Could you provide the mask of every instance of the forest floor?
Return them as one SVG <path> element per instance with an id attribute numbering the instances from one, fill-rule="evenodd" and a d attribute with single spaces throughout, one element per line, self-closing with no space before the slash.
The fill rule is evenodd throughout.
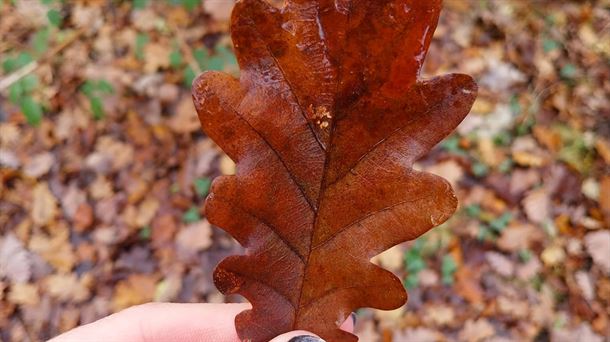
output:
<path id="1" fill-rule="evenodd" d="M 240 301 L 240 297 L 223 297 L 213 286 L 211 272 L 219 260 L 242 250 L 226 233 L 208 224 L 201 208 L 213 177 L 234 172 L 234 164 L 202 132 L 191 101 L 190 82 L 199 71 L 213 69 L 239 75 L 228 32 L 228 19 L 233 2 L 227 0 L 111 1 L 0 0 L 0 341 L 39 341 L 124 308 L 149 301 L 202 302 Z M 425 64 L 425 77 L 454 72 L 470 74 L 478 81 L 480 91 L 472 112 L 454 133 L 416 166 L 445 177 L 454 185 L 461 205 L 454 217 L 417 240 L 400 245 L 376 257 L 376 261 L 402 278 L 410 294 L 406 307 L 390 312 L 365 309 L 358 312 L 357 332 L 362 341 L 564 341 L 601 342 L 610 340 L 610 1 L 487 1 L 447 0 Z"/>

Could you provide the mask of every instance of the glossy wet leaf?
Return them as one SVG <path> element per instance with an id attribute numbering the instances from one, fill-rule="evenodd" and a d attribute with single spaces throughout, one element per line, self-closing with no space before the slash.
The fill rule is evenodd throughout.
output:
<path id="1" fill-rule="evenodd" d="M 477 86 L 469 76 L 456 73 L 421 81 L 418 76 L 440 12 L 440 1 L 394 0 L 367 1 L 349 0 L 289 0 L 281 10 L 261 0 L 244 0 L 236 4 L 232 16 L 232 37 L 241 72 L 239 81 L 221 72 L 204 72 L 193 84 L 193 98 L 204 130 L 236 163 L 236 175 L 218 177 L 213 183 L 205 208 L 207 220 L 228 232 L 248 249 L 246 255 L 228 257 L 220 263 L 214 274 L 215 285 L 225 294 L 240 293 L 253 304 L 253 309 L 241 313 L 236 319 L 237 330 L 243 340 L 266 341 L 284 332 L 301 329 L 312 331 L 328 341 L 355 341 L 356 337 L 338 328 L 351 312 L 362 306 L 390 310 L 404 305 L 407 295 L 400 280 L 391 273 L 371 263 L 370 258 L 399 243 L 415 238 L 449 218 L 455 210 L 457 201 L 449 184 L 440 177 L 412 169 L 413 163 L 449 134 L 467 114 L 476 96 Z"/>

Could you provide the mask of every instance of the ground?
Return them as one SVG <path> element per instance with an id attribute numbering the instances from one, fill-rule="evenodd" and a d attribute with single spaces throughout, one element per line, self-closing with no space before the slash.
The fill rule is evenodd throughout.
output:
<path id="1" fill-rule="evenodd" d="M 234 164 L 202 133 L 190 97 L 190 82 L 199 71 L 213 69 L 239 74 L 227 31 L 231 0 L 106 1 L 0 0 L 0 301 L 0 341 L 39 341 L 132 305 L 153 301 L 194 302 L 240 301 L 238 297 L 224 298 L 211 283 L 211 273 L 218 260 L 242 250 L 230 237 L 207 222 L 201 207 L 213 177 L 233 172 Z M 399 245 L 375 259 L 401 277 L 410 294 L 407 306 L 391 312 L 359 310 L 357 329 L 362 341 L 609 341 L 610 332 L 610 1 L 504 1 L 447 0 L 425 66 L 425 77 L 452 72 L 472 74 L 479 84 L 479 96 L 467 120 L 416 167 L 444 176 L 454 185 L 461 205 L 453 218 L 416 241 Z"/>

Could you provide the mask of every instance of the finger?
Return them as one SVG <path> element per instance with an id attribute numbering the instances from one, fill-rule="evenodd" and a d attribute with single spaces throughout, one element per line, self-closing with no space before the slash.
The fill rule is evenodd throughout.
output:
<path id="1" fill-rule="evenodd" d="M 321 342 L 325 341 L 318 336 L 310 332 L 301 330 L 296 330 L 298 331 L 294 331 L 280 335 L 270 341 L 271 342 Z"/>
<path id="2" fill-rule="evenodd" d="M 318 336 L 308 331 L 299 330 L 286 333 L 278 336 L 269 342 L 316 342 L 325 341 Z M 340 329 L 348 332 L 353 333 L 356 319 L 355 313 L 352 313 L 343 323 L 340 328 Z"/>
<path id="3" fill-rule="evenodd" d="M 236 315 L 246 309 L 250 308 L 250 304 L 186 304 L 150 303 L 130 308 L 97 321 L 70 331 L 51 340 L 50 342 L 95 342 L 99 341 L 128 342 L 184 341 L 203 342 L 217 341 L 222 342 L 236 342 L 240 341 L 235 330 L 234 320 Z"/>

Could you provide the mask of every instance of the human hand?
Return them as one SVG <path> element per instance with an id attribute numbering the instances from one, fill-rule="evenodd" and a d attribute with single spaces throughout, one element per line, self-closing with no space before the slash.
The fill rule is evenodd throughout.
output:
<path id="1" fill-rule="evenodd" d="M 245 310 L 250 308 L 250 304 L 184 304 L 162 303 L 150 303 L 132 307 L 89 324 L 78 327 L 52 339 L 48 342 L 160 342 L 173 341 L 196 342 L 236 342 L 240 341 L 235 329 L 234 320 L 236 315 Z M 316 335 L 305 331 L 293 331 L 274 338 L 271 342 L 309 342 L 322 341 L 319 339 L 311 339 Z M 351 333 L 354 327 L 354 319 L 348 318 L 340 328 Z M 308 335 L 309 339 L 302 336 Z"/>

